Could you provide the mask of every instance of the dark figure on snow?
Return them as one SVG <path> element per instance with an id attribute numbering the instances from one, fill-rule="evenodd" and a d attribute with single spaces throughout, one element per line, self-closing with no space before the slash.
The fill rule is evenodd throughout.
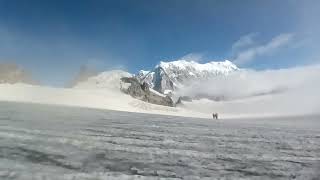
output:
<path id="1" fill-rule="evenodd" d="M 218 113 L 214 113 L 212 114 L 213 118 L 214 119 L 218 119 Z"/>

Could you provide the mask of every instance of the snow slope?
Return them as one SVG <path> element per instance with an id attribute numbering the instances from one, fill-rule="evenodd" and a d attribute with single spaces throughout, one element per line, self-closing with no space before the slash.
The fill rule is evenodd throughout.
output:
<path id="1" fill-rule="evenodd" d="M 73 88 L 58 88 L 42 86 L 29 85 L 20 83 L 18 84 L 0 84 L 0 101 L 27 102 L 45 104 L 50 104 L 85 107 L 123 111 L 171 115 L 195 117 L 210 117 L 209 115 L 195 112 L 181 108 L 176 108 L 151 104 L 134 98 L 121 92 L 120 89 L 120 78 L 126 76 L 131 76 L 129 73 L 118 70 L 108 71 L 101 73 L 94 77 L 89 78 L 87 81 L 80 83 Z"/>

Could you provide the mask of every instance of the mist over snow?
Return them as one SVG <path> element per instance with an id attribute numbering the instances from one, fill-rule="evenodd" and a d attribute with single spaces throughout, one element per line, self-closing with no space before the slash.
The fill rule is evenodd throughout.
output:
<path id="1" fill-rule="evenodd" d="M 79 83 L 87 80 L 91 77 L 97 75 L 98 73 L 95 69 L 87 65 L 82 65 L 79 70 L 78 72 L 72 80 L 66 84 L 66 87 L 73 87 Z"/>
<path id="2" fill-rule="evenodd" d="M 226 101 L 211 101 L 207 99 L 203 99 L 192 102 L 192 107 L 190 103 L 188 108 L 196 109 L 203 112 L 207 112 L 214 111 L 231 114 L 233 113 L 246 114 L 293 114 L 316 113 L 320 113 L 320 86 L 319 82 L 320 74 L 320 65 L 315 65 L 313 66 L 309 66 L 275 70 L 265 70 L 261 71 L 249 70 L 243 70 L 235 72 L 227 76 L 218 76 L 206 81 L 195 82 L 189 86 L 179 90 L 177 94 L 194 97 L 200 94 L 205 94 L 208 96 L 220 96 L 224 97 Z"/>
<path id="3" fill-rule="evenodd" d="M 229 99 L 241 98 L 253 96 L 258 95 L 278 93 L 282 93 L 296 89 L 307 88 L 315 88 L 313 84 L 309 83 L 316 81 L 320 76 L 320 65 L 313 66 L 299 67 L 290 69 L 268 70 L 259 71 L 242 69 L 242 70 L 233 72 L 227 76 L 220 76 L 212 77 L 211 79 L 202 81 L 197 81 L 193 82 L 191 86 L 186 87 L 179 89 L 178 94 L 182 95 L 191 96 L 195 96 L 200 93 L 201 94 L 207 94 L 213 96 L 217 96 L 222 95 Z"/>

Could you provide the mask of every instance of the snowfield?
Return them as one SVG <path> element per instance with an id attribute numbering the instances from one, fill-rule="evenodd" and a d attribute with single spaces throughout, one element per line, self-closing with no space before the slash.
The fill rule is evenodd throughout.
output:
<path id="1" fill-rule="evenodd" d="M 137 112 L 156 114 L 162 114 L 178 116 L 199 117 L 209 118 L 212 113 L 203 113 L 197 112 L 183 108 L 176 108 L 152 104 L 133 98 L 130 96 L 123 93 L 116 87 L 113 86 L 105 88 L 108 85 L 98 84 L 102 86 L 97 88 L 87 85 L 91 83 L 86 82 L 74 88 L 59 88 L 21 84 L 0 84 L 0 101 L 19 102 L 25 102 L 43 104 L 61 105 L 94 108 L 114 110 L 120 111 Z M 118 82 L 116 86 L 120 86 Z"/>
<path id="2" fill-rule="evenodd" d="M 212 112 L 218 112 L 220 118 L 234 118 L 253 117 L 292 116 L 310 114 L 319 114 L 320 110 L 320 101 L 315 100 L 319 97 L 309 96 L 305 96 L 299 97 L 299 93 L 288 96 L 284 94 L 251 98 L 242 100 L 215 102 L 207 99 L 195 100 L 192 102 L 184 102 L 176 107 L 170 107 L 152 104 L 136 99 L 119 91 L 116 87 L 104 88 L 91 88 L 85 84 L 72 88 L 58 88 L 32 85 L 22 84 L 0 84 L 0 101 L 17 102 L 71 106 L 93 108 L 121 111 L 146 113 L 188 117 L 212 118 Z M 311 94 L 317 93 L 315 88 Z M 293 95 L 297 99 L 291 99 Z M 298 101 L 300 103 L 294 103 Z"/>
<path id="3" fill-rule="evenodd" d="M 27 180 L 57 180 L 138 179 L 270 179 L 318 179 L 320 164 L 320 116 L 304 116 L 276 118 L 244 119 L 229 119 L 217 120 L 168 116 L 92 109 L 73 107 L 1 102 L 0 107 L 0 179 Z"/>

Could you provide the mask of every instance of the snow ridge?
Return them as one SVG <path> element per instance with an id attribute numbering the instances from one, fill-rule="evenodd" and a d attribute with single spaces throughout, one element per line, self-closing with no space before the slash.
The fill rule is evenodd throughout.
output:
<path id="1" fill-rule="evenodd" d="M 177 61 L 165 62 L 161 61 L 156 67 L 161 67 L 165 69 L 191 69 L 199 72 L 208 71 L 220 73 L 227 74 L 235 70 L 238 70 L 238 67 L 234 64 L 228 60 L 227 60 L 220 62 L 216 62 L 214 61 L 203 64 L 198 63 L 194 61 L 178 60 Z"/>
<path id="2" fill-rule="evenodd" d="M 206 80 L 216 76 L 223 75 L 228 75 L 233 72 L 240 70 L 237 66 L 231 62 L 227 60 L 219 62 L 214 62 L 214 61 L 202 64 L 194 61 L 188 61 L 183 59 L 169 62 L 165 62 L 161 61 L 155 68 L 153 71 L 147 71 L 141 70 L 136 76 L 140 81 L 148 83 L 150 87 L 157 91 L 162 93 L 175 90 L 176 89 L 181 88 L 196 80 Z"/>

